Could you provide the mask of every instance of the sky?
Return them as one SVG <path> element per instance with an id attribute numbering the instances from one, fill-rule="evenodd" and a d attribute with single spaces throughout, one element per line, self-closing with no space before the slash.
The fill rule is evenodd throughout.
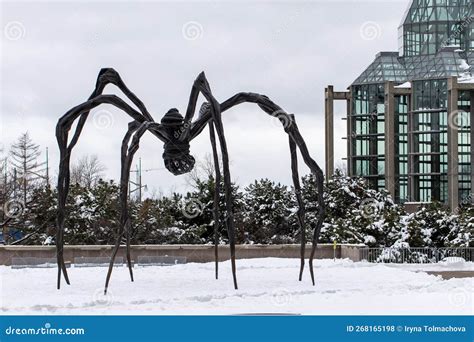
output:
<path id="1" fill-rule="evenodd" d="M 103 67 L 114 67 L 128 86 L 144 103 L 157 122 L 171 108 L 178 108 L 181 113 L 185 112 L 193 81 L 201 71 L 205 71 L 215 97 L 221 102 L 239 92 L 245 91 L 265 94 L 286 111 L 295 114 L 298 125 L 313 158 L 324 168 L 324 88 L 331 83 L 338 90 L 345 90 L 372 61 L 378 51 L 397 51 L 397 30 L 409 0 L 324 0 L 300 1 L 66 1 L 4 2 L 0 3 L 2 32 L 1 41 L 0 142 L 5 153 L 20 134 L 27 131 L 44 152 L 48 146 L 51 176 L 57 175 L 58 151 L 55 135 L 56 121 L 71 108 L 87 100 L 94 88 L 98 72 Z M 223 113 L 223 120 L 230 158 L 232 179 L 243 187 L 256 179 L 267 178 L 291 186 L 290 160 L 287 137 L 278 121 L 263 112 L 253 104 L 243 104 Z M 130 118 L 124 113 L 105 105 L 93 110 L 72 156 L 73 162 L 82 156 L 96 154 L 107 169 L 107 178 L 118 179 L 120 172 L 120 146 Z M 162 158 L 163 144 L 150 134 L 145 134 L 135 158 L 136 163 L 141 158 L 143 173 L 143 183 L 147 185 L 148 196 L 190 189 L 187 176 L 174 176 L 165 169 Z M 343 167 L 346 154 L 345 131 L 345 104 L 337 104 L 335 126 L 335 165 Z M 211 152 L 207 128 L 191 145 L 191 153 L 201 164 Z M 115 86 L 108 86 L 105 92 L 125 97 Z M 310 171 L 300 161 L 300 175 Z"/>

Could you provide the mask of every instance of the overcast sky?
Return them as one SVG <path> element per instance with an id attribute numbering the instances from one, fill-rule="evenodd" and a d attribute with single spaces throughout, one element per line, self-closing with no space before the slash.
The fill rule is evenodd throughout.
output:
<path id="1" fill-rule="evenodd" d="M 64 2 L 5 2 L 1 4 L 3 33 L 1 41 L 1 141 L 6 149 L 22 132 L 27 131 L 43 150 L 49 146 L 51 175 L 57 174 L 58 152 L 54 133 L 57 120 L 70 108 L 86 100 L 92 91 L 101 67 L 114 67 L 128 86 L 145 104 L 157 122 L 168 109 L 175 107 L 185 112 L 192 83 L 200 71 L 205 71 L 217 100 L 222 101 L 240 91 L 264 93 L 287 111 L 294 114 L 313 157 L 324 169 L 324 87 L 332 83 L 337 90 L 344 90 L 372 61 L 378 51 L 397 51 L 397 29 L 409 0 L 345 1 L 330 0 L 306 2 L 291 1 L 179 2 L 70 1 Z M 231 161 L 232 178 L 244 186 L 255 179 L 264 177 L 291 185 L 290 166 L 287 137 L 277 122 L 253 105 L 239 105 L 224 114 L 224 124 Z M 106 166 L 108 176 L 117 179 L 120 172 L 120 144 L 130 118 L 106 105 L 93 111 L 73 155 L 73 160 L 88 154 L 97 154 Z M 162 142 L 147 134 L 135 159 L 141 156 L 143 169 L 161 169 L 144 173 L 144 182 L 153 190 L 165 193 L 186 190 L 186 176 L 175 177 L 162 167 Z M 211 152 L 207 129 L 192 143 L 191 152 L 199 162 Z M 345 154 L 345 122 L 336 119 L 336 165 L 342 165 Z M 336 106 L 338 117 L 344 115 L 345 106 Z M 125 97 L 112 85 L 105 90 Z M 306 174 L 308 169 L 301 167 L 301 173 Z"/>

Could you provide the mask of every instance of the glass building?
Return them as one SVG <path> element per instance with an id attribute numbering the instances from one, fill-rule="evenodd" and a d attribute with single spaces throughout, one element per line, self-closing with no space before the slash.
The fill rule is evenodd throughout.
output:
<path id="1" fill-rule="evenodd" d="M 364 176 L 373 189 L 387 189 L 398 203 L 418 203 L 437 201 L 447 204 L 454 210 L 461 203 L 473 203 L 474 171 L 472 154 L 474 109 L 474 78 L 471 73 L 471 67 L 474 63 L 474 0 L 412 0 L 399 27 L 398 52 L 379 52 L 375 59 L 345 91 L 335 91 L 331 85 L 325 89 L 326 157 L 326 175 L 330 178 L 334 171 L 334 101 L 347 101 L 347 168 L 349 176 Z"/>

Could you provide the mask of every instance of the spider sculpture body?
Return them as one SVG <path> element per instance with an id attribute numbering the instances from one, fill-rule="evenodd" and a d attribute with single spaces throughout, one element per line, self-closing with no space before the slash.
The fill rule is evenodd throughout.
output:
<path id="1" fill-rule="evenodd" d="M 208 126 L 215 168 L 214 221 L 215 255 L 215 273 L 218 278 L 218 254 L 219 200 L 221 177 L 223 177 L 226 213 L 225 224 L 228 234 L 230 249 L 230 255 L 234 286 L 237 290 L 235 239 L 231 192 L 231 176 L 229 168 L 229 159 L 221 114 L 232 107 L 245 102 L 254 103 L 271 116 L 279 118 L 288 137 L 291 160 L 292 177 L 299 207 L 297 215 L 301 236 L 301 257 L 299 278 L 301 282 L 305 263 L 305 211 L 302 198 L 298 172 L 297 149 L 301 153 L 303 160 L 315 177 L 318 194 L 318 217 L 312 237 L 312 248 L 309 260 L 310 275 L 314 286 L 313 260 L 319 235 L 324 218 L 325 210 L 323 200 L 323 173 L 317 163 L 311 158 L 304 140 L 299 131 L 293 115 L 288 114 L 266 96 L 254 93 L 238 93 L 220 104 L 214 97 L 204 73 L 199 74 L 192 87 L 189 101 L 185 115 L 181 115 L 176 108 L 170 109 L 163 117 L 160 123 L 155 122 L 141 101 L 130 91 L 116 71 L 110 67 L 100 70 L 94 91 L 87 101 L 71 109 L 59 119 L 56 129 L 56 135 L 60 152 L 60 159 L 58 179 L 58 208 L 56 241 L 58 270 L 57 287 L 60 288 L 62 273 L 68 285 L 70 283 L 63 256 L 65 209 L 70 183 L 70 159 L 72 150 L 76 144 L 91 110 L 101 104 L 110 104 L 122 110 L 132 118 L 122 142 L 121 154 L 120 201 L 121 210 L 120 222 L 105 284 L 105 293 L 107 292 L 115 258 L 123 237 L 125 237 L 127 262 L 132 282 L 133 276 L 130 251 L 130 220 L 128 210 L 128 196 L 129 176 L 133 157 L 139 147 L 140 139 L 147 130 L 164 143 L 163 157 L 166 168 L 174 175 L 185 174 L 193 169 L 196 160 L 190 155 L 190 142 Z M 138 109 L 135 109 L 115 95 L 104 95 L 103 91 L 107 84 L 115 84 Z M 200 110 L 200 116 L 193 121 L 199 95 L 204 95 L 205 101 Z M 222 158 L 223 176 L 219 167 L 218 144 Z M 74 134 L 69 140 L 69 131 L 78 119 Z"/>

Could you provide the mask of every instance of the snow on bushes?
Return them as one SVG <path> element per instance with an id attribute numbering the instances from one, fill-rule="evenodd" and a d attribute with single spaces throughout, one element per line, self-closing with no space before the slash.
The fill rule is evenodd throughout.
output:
<path id="1" fill-rule="evenodd" d="M 449 247 L 474 246 L 474 208 L 465 202 L 454 215 L 440 203 L 433 203 L 423 207 L 413 214 L 406 213 L 402 205 L 396 205 L 387 192 L 370 190 L 363 178 L 349 178 L 337 171 L 332 180 L 326 183 L 324 197 L 327 213 L 319 241 L 323 243 L 361 243 L 376 247 Z M 207 179 L 195 181 L 193 190 L 184 195 L 175 193 L 169 196 L 144 200 L 141 204 L 131 200 L 130 209 L 132 228 L 132 244 L 209 244 L 214 242 L 214 228 L 213 205 L 215 183 L 211 175 Z M 233 186 L 234 217 L 237 243 L 252 244 L 267 244 L 298 243 L 301 237 L 296 218 L 297 205 L 292 188 L 262 178 L 241 190 L 237 185 Z M 114 242 L 119 216 L 119 186 L 112 181 L 101 181 L 91 188 L 85 188 L 78 185 L 72 186 L 68 199 L 65 241 L 69 244 L 110 244 Z M 10 225 L 20 227 L 28 238 L 21 242 L 31 244 L 47 244 L 54 243 L 56 209 L 56 192 L 46 188 L 35 191 L 34 200 L 21 217 L 16 218 Z M 312 176 L 305 176 L 302 180 L 302 194 L 306 209 L 306 235 L 309 242 L 317 219 L 317 190 Z M 220 202 L 220 243 L 228 241 L 225 226 L 226 215 L 222 191 Z"/>

